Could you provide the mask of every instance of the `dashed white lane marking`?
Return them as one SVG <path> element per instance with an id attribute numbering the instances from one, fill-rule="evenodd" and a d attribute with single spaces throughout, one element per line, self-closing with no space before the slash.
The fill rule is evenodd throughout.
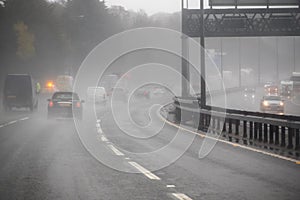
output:
<path id="1" fill-rule="evenodd" d="M 143 167 L 137 163 L 135 162 L 127 162 L 134 167 L 142 173 L 147 177 L 150 179 L 155 180 L 161 180 L 159 177 L 152 173 L 148 170 Z"/>
<path id="2" fill-rule="evenodd" d="M 103 130 L 102 130 L 100 122 L 101 122 L 101 120 L 97 120 L 96 126 L 97 130 L 97 131 L 99 134 L 103 134 Z"/>
<path id="3" fill-rule="evenodd" d="M 193 200 L 191 198 L 186 195 L 182 193 L 172 193 L 173 196 L 180 200 Z"/>
<path id="4" fill-rule="evenodd" d="M 104 136 L 102 134 L 101 139 L 103 142 L 108 142 L 108 139 Z"/>
<path id="5" fill-rule="evenodd" d="M 28 120 L 29 118 L 30 117 L 25 117 L 18 120 L 21 121 Z"/>
<path id="6" fill-rule="evenodd" d="M 298 160 L 275 154 L 268 152 L 260 150 L 246 146 L 241 145 L 236 143 L 230 142 L 225 140 L 212 137 L 208 136 L 204 134 L 198 133 L 196 132 L 183 127 L 179 126 L 178 125 L 168 121 L 169 120 L 164 119 L 160 114 L 159 116 L 163 121 L 172 126 L 185 131 L 199 136 L 203 138 L 207 138 L 218 141 L 219 142 L 231 145 L 235 147 L 240 147 L 240 148 L 248 150 L 254 152 L 259 153 L 273 157 L 284 160 L 296 163 L 296 164 L 300 163 L 300 160 Z"/>
<path id="7" fill-rule="evenodd" d="M 99 134 L 103 134 L 103 132 L 101 128 L 98 128 L 97 131 Z"/>
<path id="8" fill-rule="evenodd" d="M 109 148 L 118 156 L 124 156 L 124 154 L 112 145 L 108 145 Z"/>
<path id="9" fill-rule="evenodd" d="M 17 122 L 17 120 L 13 120 L 15 121 L 11 121 L 5 124 L 5 125 L 9 125 L 13 124 Z"/>
<path id="10" fill-rule="evenodd" d="M 19 121 L 23 121 L 29 119 L 29 117 L 25 117 L 20 119 L 19 119 L 8 122 L 0 125 L 0 129 L 1 128 L 17 123 Z"/>
<path id="11" fill-rule="evenodd" d="M 167 188 L 175 188 L 177 186 L 173 185 L 166 185 Z"/>

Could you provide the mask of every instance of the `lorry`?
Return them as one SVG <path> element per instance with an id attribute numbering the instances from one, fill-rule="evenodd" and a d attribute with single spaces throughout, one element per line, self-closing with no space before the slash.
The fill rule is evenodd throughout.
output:
<path id="1" fill-rule="evenodd" d="M 73 77 L 68 75 L 61 75 L 57 76 L 55 83 L 55 86 L 57 91 L 66 92 L 72 92 L 73 88 Z"/>
<path id="2" fill-rule="evenodd" d="M 282 82 L 281 80 L 280 87 L 280 95 L 283 97 L 287 98 L 291 98 L 293 90 L 293 82 L 289 80 L 283 80 Z"/>
<path id="3" fill-rule="evenodd" d="M 299 96 L 300 94 L 300 72 L 293 72 L 291 77 L 290 80 L 292 82 L 293 88 L 292 92 L 293 94 L 291 95 L 295 96 Z"/>
<path id="4" fill-rule="evenodd" d="M 30 75 L 26 74 L 8 74 L 5 79 L 3 94 L 3 104 L 5 111 L 10 111 L 13 107 L 18 108 L 28 108 L 32 111 L 38 107 L 38 92 L 37 88 L 36 83 Z"/>

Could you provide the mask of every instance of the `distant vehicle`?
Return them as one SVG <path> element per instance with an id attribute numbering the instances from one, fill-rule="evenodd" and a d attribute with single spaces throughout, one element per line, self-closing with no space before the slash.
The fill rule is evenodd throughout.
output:
<path id="1" fill-rule="evenodd" d="M 290 79 L 293 83 L 293 96 L 296 96 L 300 94 L 300 72 L 293 72 L 291 77 Z"/>
<path id="2" fill-rule="evenodd" d="M 59 75 L 61 76 L 57 76 L 55 83 L 55 86 L 58 91 L 65 92 L 71 92 L 73 89 L 73 77 L 68 75 Z"/>
<path id="3" fill-rule="evenodd" d="M 93 102 L 95 99 L 95 103 L 105 103 L 107 99 L 107 96 L 106 91 L 104 87 L 88 87 L 87 92 L 87 101 L 89 102 Z"/>
<path id="4" fill-rule="evenodd" d="M 161 95 L 165 94 L 165 90 L 162 88 L 157 87 L 156 89 L 155 87 L 152 93 L 155 95 Z"/>
<path id="5" fill-rule="evenodd" d="M 50 100 L 49 98 L 48 101 L 48 119 L 54 118 L 57 117 L 71 118 L 75 116 L 79 118 L 77 119 L 82 119 L 83 113 L 83 105 L 84 101 L 80 99 L 77 93 L 69 92 L 55 92 Z"/>
<path id="6" fill-rule="evenodd" d="M 145 98 L 149 99 L 150 97 L 150 89 L 147 87 L 140 87 L 142 88 L 138 88 L 135 92 L 134 90 L 134 94 L 133 92 L 134 96 L 138 97 Z"/>
<path id="7" fill-rule="evenodd" d="M 293 82 L 291 81 L 281 81 L 280 88 L 280 94 L 282 97 L 291 98 L 293 91 Z"/>
<path id="8" fill-rule="evenodd" d="M 261 103 L 260 108 L 262 112 L 269 111 L 273 111 L 281 113 L 284 113 L 284 106 L 285 104 L 283 99 L 279 96 L 264 96 L 261 101 Z"/>
<path id="9" fill-rule="evenodd" d="M 125 89 L 120 87 L 115 87 L 111 89 L 111 95 L 114 100 L 119 100 L 126 101 L 127 99 L 127 93 Z"/>
<path id="10" fill-rule="evenodd" d="M 256 89 L 254 88 L 245 88 L 244 91 L 244 98 L 247 100 L 251 100 L 255 99 L 255 97 Z"/>
<path id="11" fill-rule="evenodd" d="M 112 90 L 116 85 L 119 79 L 119 76 L 115 74 L 108 74 L 110 75 L 105 75 L 101 78 L 99 86 L 104 87 L 106 91 L 108 96 L 111 96 L 111 92 Z"/>
<path id="12" fill-rule="evenodd" d="M 268 95 L 275 95 L 275 96 L 279 94 L 279 90 L 277 85 L 273 83 L 266 83 L 264 86 L 265 94 Z"/>
<path id="13" fill-rule="evenodd" d="M 6 111 L 10 110 L 14 107 L 19 108 L 23 107 L 27 107 L 32 111 L 38 107 L 38 98 L 36 84 L 30 75 L 24 74 L 10 74 L 8 75 L 7 75 L 5 80 L 3 93 L 3 105 Z"/>

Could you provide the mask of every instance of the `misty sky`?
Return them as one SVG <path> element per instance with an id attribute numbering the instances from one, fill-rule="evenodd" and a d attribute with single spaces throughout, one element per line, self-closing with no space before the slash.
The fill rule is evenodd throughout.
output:
<path id="1" fill-rule="evenodd" d="M 106 2 L 108 6 L 115 5 L 120 5 L 124 7 L 129 10 L 130 9 L 137 11 L 138 10 L 142 9 L 146 11 L 149 15 L 159 12 L 173 12 L 180 11 L 181 9 L 181 0 L 106 0 Z"/>

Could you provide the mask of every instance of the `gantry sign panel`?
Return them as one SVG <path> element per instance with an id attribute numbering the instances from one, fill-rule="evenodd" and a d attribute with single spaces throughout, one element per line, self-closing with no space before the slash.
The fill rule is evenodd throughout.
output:
<path id="1" fill-rule="evenodd" d="M 212 6 L 279 6 L 286 5 L 284 6 L 295 5 L 299 5 L 300 0 L 209 0 L 209 5 Z"/>
<path id="2" fill-rule="evenodd" d="M 250 37 L 257 36 L 300 36 L 300 13 L 299 4 L 300 0 L 210 0 L 211 9 L 204 9 L 204 33 L 205 37 L 241 37 L 246 36 Z M 182 23 L 183 33 L 191 37 L 199 37 L 202 32 L 202 13 L 200 9 L 183 9 L 182 12 Z M 247 6 L 265 6 L 265 8 L 235 8 L 227 9 L 229 8 L 216 9 L 212 6 Z M 279 6 L 277 5 L 294 6 L 299 6 L 296 8 L 270 8 L 266 6 Z"/>

